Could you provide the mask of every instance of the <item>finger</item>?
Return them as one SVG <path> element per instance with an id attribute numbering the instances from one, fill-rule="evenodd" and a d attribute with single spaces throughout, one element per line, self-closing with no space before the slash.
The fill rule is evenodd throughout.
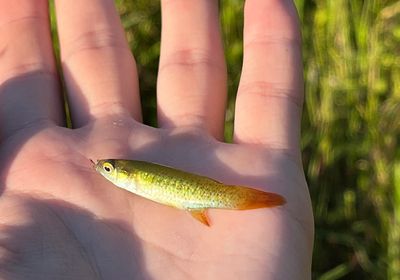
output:
<path id="1" fill-rule="evenodd" d="M 169 127 L 186 126 L 204 129 L 216 137 L 221 137 L 223 133 L 226 93 L 226 68 L 223 53 L 218 16 L 218 1 L 162 0 L 162 38 L 158 85 L 158 111 L 159 123 L 161 127 Z"/>
<path id="2" fill-rule="evenodd" d="M 43 121 L 51 121 L 61 125 L 63 118 L 61 97 L 59 93 L 56 70 L 53 54 L 49 23 L 47 0 L 32 1 L 28 0 L 18 0 L 12 1 L 0 0 L 0 117 L 1 137 L 6 137 L 15 131 L 23 127 Z"/>
<path id="3" fill-rule="evenodd" d="M 140 121 L 140 105 L 136 65 L 125 38 L 123 29 L 120 22 L 119 17 L 112 0 L 56 0 L 56 6 L 62 65 L 74 127 L 80 127 L 92 119 L 109 114 L 129 114 Z"/>
<path id="4" fill-rule="evenodd" d="M 298 150 L 301 111 L 303 99 L 302 67 L 299 25 L 296 10 L 291 0 L 247 0 L 245 6 L 244 41 L 244 58 L 242 74 L 236 104 L 234 140 L 240 143 L 257 143 L 280 149 Z"/>

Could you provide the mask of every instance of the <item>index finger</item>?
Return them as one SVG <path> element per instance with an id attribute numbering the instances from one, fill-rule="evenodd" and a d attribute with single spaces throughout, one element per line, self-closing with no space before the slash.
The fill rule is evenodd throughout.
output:
<path id="1" fill-rule="evenodd" d="M 16 0 L 12 1 L 0 0 L 0 129 L 1 138 L 6 138 L 17 131 L 27 126 L 36 125 L 46 123 L 63 124 L 62 98 L 59 92 L 58 78 L 53 53 L 50 31 L 47 0 L 34 1 L 28 0 Z"/>

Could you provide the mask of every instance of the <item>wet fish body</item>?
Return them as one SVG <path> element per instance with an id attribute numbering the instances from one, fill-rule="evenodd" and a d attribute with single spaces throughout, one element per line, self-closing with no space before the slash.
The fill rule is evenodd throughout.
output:
<path id="1" fill-rule="evenodd" d="M 252 188 L 243 186 L 227 185 L 207 177 L 194 174 L 173 168 L 149 162 L 132 160 L 114 159 L 98 160 L 95 166 L 96 171 L 117 186 L 128 191 L 156 202 L 167 205 L 190 212 L 194 218 L 209 226 L 209 221 L 204 210 L 211 208 L 243 210 L 278 206 L 285 203 L 285 199 L 278 194 L 266 192 Z"/>

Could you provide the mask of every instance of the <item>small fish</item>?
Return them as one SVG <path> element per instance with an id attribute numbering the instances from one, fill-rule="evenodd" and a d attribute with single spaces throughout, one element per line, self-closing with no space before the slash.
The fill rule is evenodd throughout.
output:
<path id="1" fill-rule="evenodd" d="M 206 214 L 206 209 L 211 208 L 243 210 L 278 206 L 285 204 L 285 200 L 281 195 L 267 192 L 243 186 L 226 185 L 210 178 L 190 173 L 169 167 L 149 162 L 132 160 L 114 159 L 103 159 L 93 163 L 96 171 L 117 186 L 130 192 L 159 203 L 187 211 L 196 219 L 208 226 L 211 226 L 209 220 Z"/>

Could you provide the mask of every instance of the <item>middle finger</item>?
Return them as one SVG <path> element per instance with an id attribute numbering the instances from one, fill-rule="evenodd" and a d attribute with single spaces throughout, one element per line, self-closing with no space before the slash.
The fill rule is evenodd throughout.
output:
<path id="1" fill-rule="evenodd" d="M 128 46 L 119 17 L 112 0 L 57 0 L 56 4 L 58 27 L 60 39 L 62 64 L 66 83 L 74 126 L 79 127 L 91 120 L 109 114 L 130 114 L 137 120 L 141 119 L 138 83 L 135 62 Z"/>

